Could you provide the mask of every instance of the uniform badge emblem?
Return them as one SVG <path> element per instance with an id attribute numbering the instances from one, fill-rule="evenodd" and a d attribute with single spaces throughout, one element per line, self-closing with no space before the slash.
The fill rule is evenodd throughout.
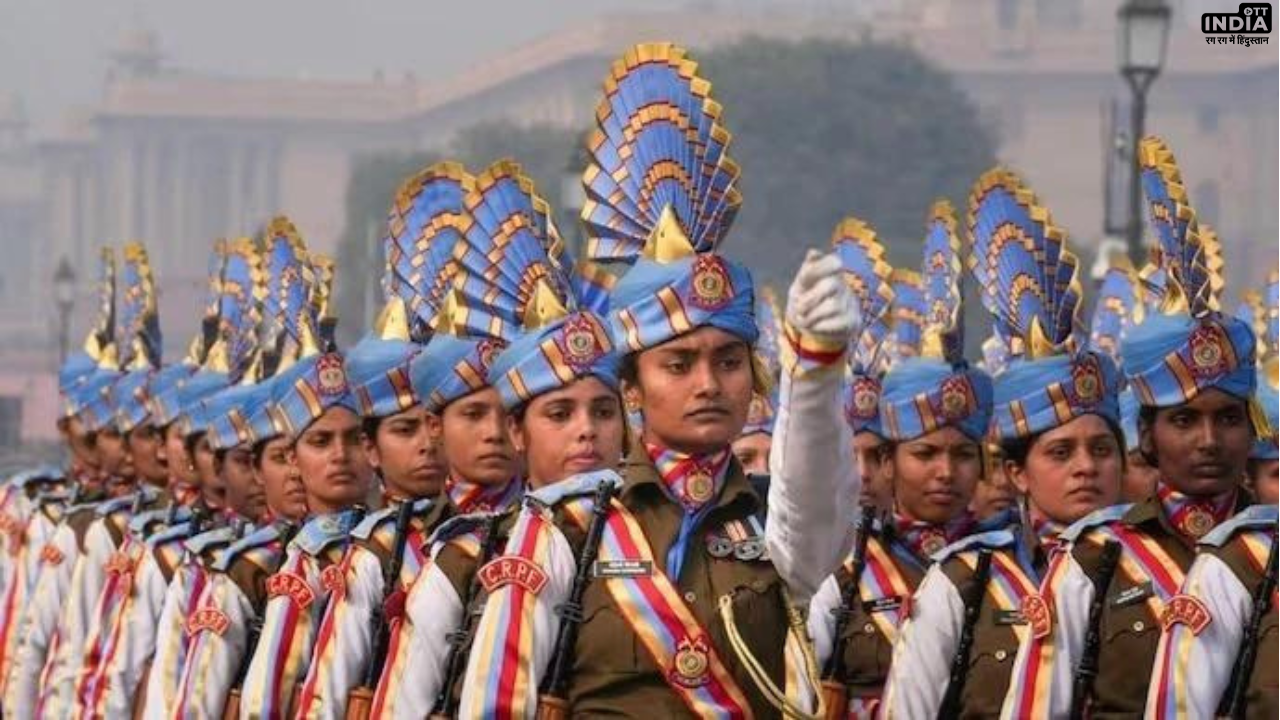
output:
<path id="1" fill-rule="evenodd" d="M 692 293 L 690 300 L 693 305 L 704 310 L 717 310 L 728 304 L 734 298 L 734 292 L 727 268 L 722 259 L 717 256 L 708 254 L 699 254 L 694 262 L 691 285 Z"/>
<path id="2" fill-rule="evenodd" d="M 711 475 L 707 470 L 697 469 L 692 472 L 685 481 L 685 493 L 689 500 L 699 504 L 703 503 L 711 499 L 714 491 L 714 483 Z"/>
<path id="3" fill-rule="evenodd" d="M 593 325 L 589 319 L 581 315 L 577 315 L 566 322 L 562 332 L 562 351 L 570 365 L 578 368 L 586 367 L 599 358 L 602 352 L 597 341 Z"/>
<path id="4" fill-rule="evenodd" d="M 705 641 L 701 638 L 691 640 L 686 637 L 680 641 L 673 662 L 670 674 L 672 681 L 684 687 L 693 688 L 702 686 L 708 681 L 707 674 L 709 667 L 709 653 Z"/>
<path id="5" fill-rule="evenodd" d="M 1230 370 L 1228 359 L 1229 352 L 1227 346 L 1229 342 L 1220 326 L 1210 323 L 1200 324 L 1192 333 L 1189 342 L 1192 373 L 1200 377 L 1210 377 L 1220 375 Z"/>
<path id="6" fill-rule="evenodd" d="M 975 403 L 968 379 L 961 375 L 953 375 L 945 380 L 941 386 L 940 399 L 940 411 L 944 420 L 950 422 L 962 420 L 973 412 L 973 407 Z"/>
<path id="7" fill-rule="evenodd" d="M 49 543 L 42 548 L 40 554 L 40 560 L 45 564 L 55 566 L 61 564 L 65 558 L 64 554 L 53 544 Z"/>
<path id="8" fill-rule="evenodd" d="M 327 567 L 321 572 L 321 586 L 327 591 L 336 597 L 341 597 L 345 591 L 346 587 L 346 583 L 342 565 L 340 564 L 335 564 Z"/>
<path id="9" fill-rule="evenodd" d="M 548 578 L 542 568 L 525 558 L 517 556 L 503 556 L 490 561 L 478 571 L 478 578 L 486 592 L 491 593 L 505 585 L 515 585 L 536 596 L 546 584 Z"/>
<path id="10" fill-rule="evenodd" d="M 1199 539 L 1215 527 L 1215 520 L 1213 514 L 1202 507 L 1192 506 L 1183 514 L 1178 523 L 1178 529 L 1190 538 Z"/>
<path id="11" fill-rule="evenodd" d="M 762 396 L 754 393 L 748 409 L 747 425 L 764 423 L 771 415 L 768 405 Z"/>
<path id="12" fill-rule="evenodd" d="M 268 596 L 272 598 L 286 596 L 290 598 L 300 610 L 306 609 L 314 601 L 314 594 L 307 582 L 295 573 L 284 571 L 275 574 L 267 578 L 266 585 Z"/>
<path id="13" fill-rule="evenodd" d="M 1078 405 L 1089 407 L 1097 404 L 1101 398 L 1103 384 L 1101 370 L 1095 357 L 1088 356 L 1082 361 L 1074 364 L 1072 368 L 1072 385 L 1074 397 Z"/>
<path id="14" fill-rule="evenodd" d="M 317 360 L 316 371 L 319 393 L 328 396 L 339 395 L 347 391 L 347 380 L 345 370 L 340 356 L 332 353 L 324 355 Z"/>
<path id="15" fill-rule="evenodd" d="M 1032 593 L 1024 597 L 1019 608 L 1022 615 L 1030 626 L 1034 639 L 1041 639 L 1049 635 L 1052 629 L 1052 616 L 1048 604 L 1041 595 Z"/>
<path id="16" fill-rule="evenodd" d="M 479 369 L 482 375 L 486 374 L 497 355 L 503 349 L 504 344 L 499 341 L 492 339 L 485 339 L 480 342 L 477 348 L 477 359 L 480 365 Z"/>
<path id="17" fill-rule="evenodd" d="M 927 531 L 922 536 L 920 542 L 920 547 L 924 555 L 931 556 L 946 547 L 947 543 L 945 536 L 942 533 L 934 531 Z"/>
<path id="18" fill-rule="evenodd" d="M 220 636 L 224 634 L 230 623 L 228 616 L 216 607 L 202 607 L 188 618 L 185 628 L 187 635 L 194 635 L 202 631 L 208 631 Z"/>
<path id="19" fill-rule="evenodd" d="M 1198 636 L 1212 621 L 1212 617 L 1207 607 L 1200 599 L 1193 596 L 1180 594 L 1173 597 L 1165 607 L 1161 620 L 1162 628 L 1167 631 L 1172 625 L 1179 624 L 1187 626 L 1193 634 Z"/>
<path id="20" fill-rule="evenodd" d="M 877 413 L 881 391 L 880 384 L 872 378 L 862 377 L 855 380 L 852 389 L 851 413 L 854 418 L 866 420 L 874 418 Z"/>

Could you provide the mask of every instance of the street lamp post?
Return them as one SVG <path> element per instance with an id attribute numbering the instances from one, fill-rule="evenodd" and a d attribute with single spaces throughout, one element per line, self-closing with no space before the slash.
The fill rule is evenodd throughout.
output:
<path id="1" fill-rule="evenodd" d="M 1129 214 L 1127 230 L 1127 242 L 1129 257 L 1135 262 L 1141 263 L 1142 239 L 1141 185 L 1139 147 L 1144 135 L 1147 93 L 1163 67 L 1170 23 L 1170 10 L 1162 0 L 1129 0 L 1117 10 L 1120 70 L 1131 90 L 1132 96 L 1130 147 L 1132 158 L 1129 191 Z"/>
<path id="2" fill-rule="evenodd" d="M 76 276 L 74 270 L 65 255 L 61 258 L 52 278 L 55 304 L 58 311 L 58 328 L 59 366 L 65 363 L 68 354 L 70 313 L 74 305 Z"/>

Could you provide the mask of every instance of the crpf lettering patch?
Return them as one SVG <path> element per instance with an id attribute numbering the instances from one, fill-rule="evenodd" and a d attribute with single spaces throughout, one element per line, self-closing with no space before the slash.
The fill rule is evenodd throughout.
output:
<path id="1" fill-rule="evenodd" d="M 45 545 L 41 550 L 40 555 L 40 560 L 46 564 L 55 566 L 61 564 L 65 558 L 64 554 L 54 544 L 50 543 Z"/>
<path id="2" fill-rule="evenodd" d="M 1040 594 L 1030 594 L 1023 598 L 1020 608 L 1021 614 L 1030 626 L 1034 639 L 1041 639 L 1049 635 L 1052 628 L 1052 615 L 1048 604 Z"/>
<path id="3" fill-rule="evenodd" d="M 321 586 L 327 591 L 337 597 L 341 597 L 346 589 L 346 584 L 343 564 L 336 564 L 326 567 L 321 574 Z"/>
<path id="4" fill-rule="evenodd" d="M 226 614 L 216 607 L 205 607 L 199 609 L 188 618 L 185 628 L 188 635 L 194 635 L 202 631 L 208 631 L 220 636 L 224 634 L 229 625 L 229 619 Z"/>
<path id="5" fill-rule="evenodd" d="M 1187 626 L 1191 631 L 1193 635 L 1199 635 L 1212 621 L 1212 617 L 1207 607 L 1200 599 L 1193 596 L 1180 594 L 1172 597 L 1166 606 L 1161 619 L 1162 628 L 1167 630 L 1177 623 Z"/>
<path id="6" fill-rule="evenodd" d="M 287 571 L 283 571 L 269 577 L 266 582 L 266 587 L 269 597 L 289 596 L 299 609 L 307 609 L 314 599 L 314 594 L 306 580 L 294 573 Z"/>
<path id="7" fill-rule="evenodd" d="M 504 556 L 495 559 L 483 566 L 479 571 L 478 576 L 484 589 L 490 593 L 503 586 L 514 584 L 534 595 L 538 594 L 547 582 L 547 575 L 541 568 L 526 558 L 515 556 Z"/>

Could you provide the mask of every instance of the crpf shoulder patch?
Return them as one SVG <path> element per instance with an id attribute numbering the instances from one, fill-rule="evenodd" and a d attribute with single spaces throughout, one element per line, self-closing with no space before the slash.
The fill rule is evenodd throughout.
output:
<path id="1" fill-rule="evenodd" d="M 478 576 L 485 591 L 491 593 L 498 588 L 512 584 L 517 585 L 533 595 L 537 595 L 545 585 L 548 579 L 544 570 L 530 560 L 517 556 L 503 556 L 490 561 L 479 570 Z"/>
<path id="2" fill-rule="evenodd" d="M 229 617 L 217 607 L 202 607 L 188 618 L 185 628 L 188 635 L 194 635 L 202 631 L 208 631 L 220 636 L 224 634 L 229 625 Z"/>
<path id="3" fill-rule="evenodd" d="M 314 594 L 306 580 L 294 573 L 287 571 L 283 571 L 270 576 L 266 582 L 266 587 L 269 597 L 289 596 L 299 609 L 306 609 L 314 599 Z"/>
<path id="4" fill-rule="evenodd" d="M 1175 624 L 1181 624 L 1187 626 L 1193 634 L 1198 636 L 1212 621 L 1212 617 L 1206 605 L 1199 598 L 1189 595 L 1179 594 L 1170 599 L 1165 608 L 1161 618 L 1162 628 L 1167 631 Z"/>

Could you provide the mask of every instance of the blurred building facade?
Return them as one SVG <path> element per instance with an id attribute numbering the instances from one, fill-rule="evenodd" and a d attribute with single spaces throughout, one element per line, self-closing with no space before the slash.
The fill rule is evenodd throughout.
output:
<path id="1" fill-rule="evenodd" d="M 485 61 L 454 77 L 376 77 L 364 82 L 223 77 L 180 70 L 166 60 L 160 38 L 144 31 L 129 34 L 114 52 L 100 102 L 51 132 L 28 129 L 18 103 L 0 103 L 0 354 L 0 397 L 21 397 L 24 438 L 43 438 L 52 433 L 56 322 L 49 278 L 63 255 L 76 267 L 82 289 L 71 337 L 80 337 L 88 322 L 95 247 L 140 238 L 149 248 L 162 295 L 161 315 L 171 355 L 194 333 L 207 251 L 213 238 L 252 234 L 276 211 L 293 218 L 312 247 L 333 254 L 344 229 L 344 198 L 353 162 L 363 154 L 444 146 L 468 122 L 502 119 L 584 127 L 590 122 L 603 73 L 619 49 L 641 39 L 668 38 L 699 49 L 748 37 L 881 39 L 910 44 L 956 77 L 996 132 L 1000 158 L 1024 173 L 1083 250 L 1099 239 L 1103 223 L 1103 173 L 1112 144 L 1103 119 L 1111 98 L 1128 98 L 1116 69 L 1114 0 L 903 0 L 899 2 L 759 4 L 722 1 L 692 5 L 689 10 L 593 19 Z M 1147 127 L 1165 136 L 1176 150 L 1197 209 L 1226 239 L 1230 284 L 1257 283 L 1274 263 L 1277 229 L 1277 61 L 1271 49 L 1207 45 L 1200 34 L 1197 2 L 1171 0 L 1176 19 L 1165 70 L 1152 95 Z M 10 311 L 30 298 L 49 313 Z"/>

